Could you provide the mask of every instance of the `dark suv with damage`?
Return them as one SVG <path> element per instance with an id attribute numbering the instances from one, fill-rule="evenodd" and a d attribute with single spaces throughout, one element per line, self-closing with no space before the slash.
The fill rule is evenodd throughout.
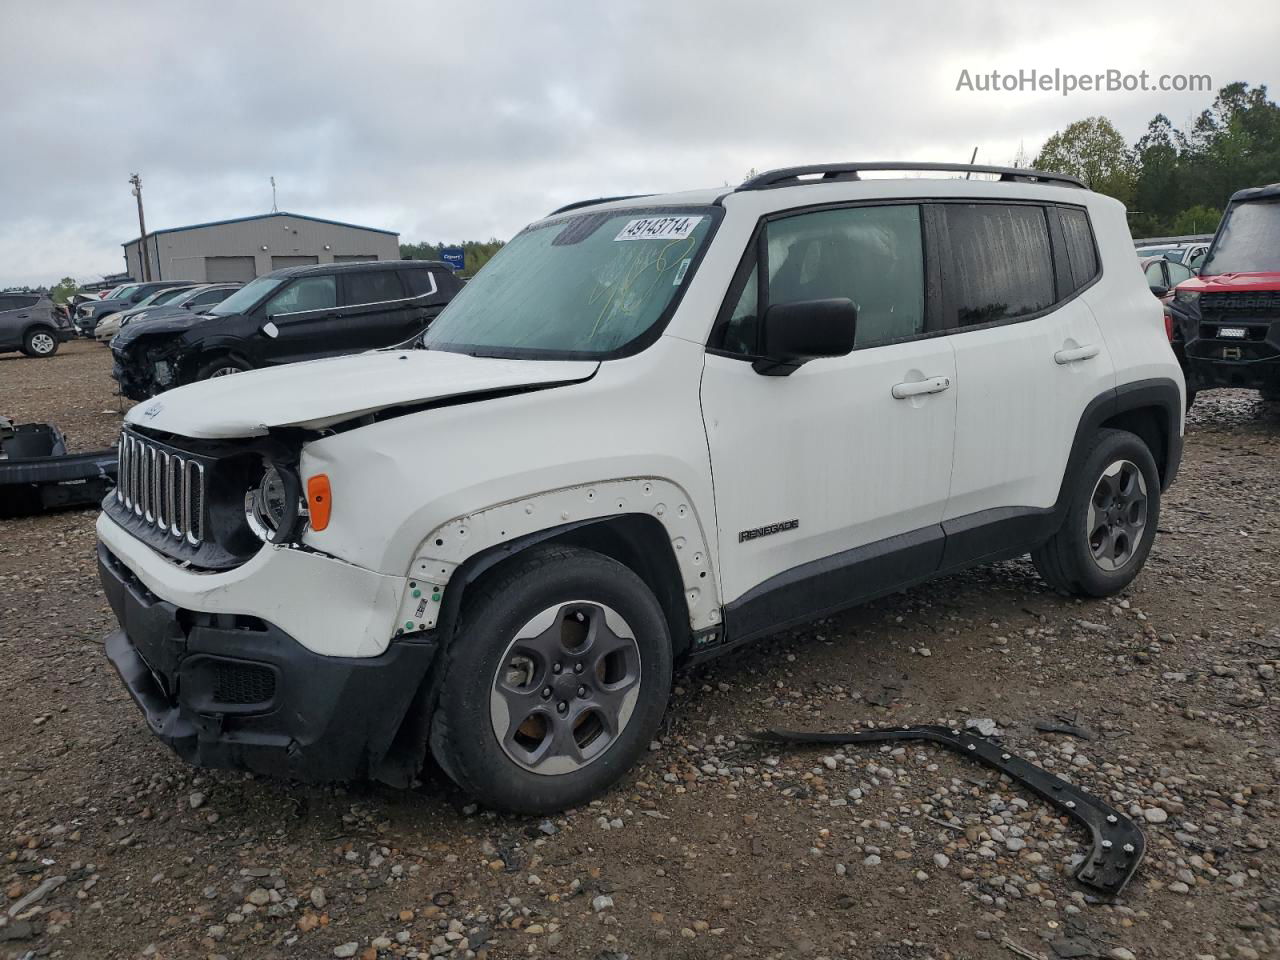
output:
<path id="1" fill-rule="evenodd" d="M 1265 400 L 1280 400 L 1280 183 L 1238 191 L 1231 198 L 1199 275 L 1177 285 L 1174 302 L 1180 307 L 1179 329 L 1173 333 L 1184 341 L 1188 401 L 1201 389 L 1230 387 L 1260 390 Z"/>
<path id="2" fill-rule="evenodd" d="M 253 369 L 351 353 L 403 343 L 420 334 L 462 287 L 449 265 L 433 261 L 384 261 L 378 262 L 316 264 L 282 269 L 255 279 L 206 312 L 181 315 L 125 326 L 112 342 L 113 374 L 124 396 L 139 401 L 176 386 Z"/>

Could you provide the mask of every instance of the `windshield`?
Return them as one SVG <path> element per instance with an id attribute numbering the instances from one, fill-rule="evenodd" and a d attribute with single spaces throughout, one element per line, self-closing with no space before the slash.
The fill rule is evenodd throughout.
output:
<path id="1" fill-rule="evenodd" d="M 227 315 L 245 312 L 254 306 L 265 296 L 285 282 L 285 277 L 266 275 L 255 279 L 239 289 L 208 311 L 211 315 Z"/>
<path id="2" fill-rule="evenodd" d="M 1254 201 L 1235 204 L 1229 209 L 1208 257 L 1200 271 L 1203 276 L 1238 273 L 1280 272 L 1280 201 Z"/>
<path id="3" fill-rule="evenodd" d="M 118 289 L 104 299 L 126 299 L 141 286 L 139 283 L 132 285 L 127 285 Z"/>
<path id="4" fill-rule="evenodd" d="M 163 288 L 154 292 L 139 302 L 138 307 L 166 304 L 178 296 L 186 292 L 186 288 Z"/>
<path id="5" fill-rule="evenodd" d="M 528 228 L 506 245 L 460 292 L 430 327 L 422 340 L 426 348 L 504 357 L 537 356 L 600 357 L 621 349 L 656 326 L 691 278 L 691 269 L 718 219 L 719 208 L 696 207 L 585 213 Z"/>

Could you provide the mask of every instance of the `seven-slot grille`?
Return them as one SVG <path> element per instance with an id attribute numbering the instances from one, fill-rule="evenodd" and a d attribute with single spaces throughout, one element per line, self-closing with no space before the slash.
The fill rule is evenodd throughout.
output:
<path id="1" fill-rule="evenodd" d="M 193 545 L 202 544 L 205 534 L 205 483 L 204 466 L 195 459 L 164 449 L 126 431 L 121 436 L 119 451 L 119 470 L 116 499 L 139 518 L 176 538 L 184 538 Z"/>

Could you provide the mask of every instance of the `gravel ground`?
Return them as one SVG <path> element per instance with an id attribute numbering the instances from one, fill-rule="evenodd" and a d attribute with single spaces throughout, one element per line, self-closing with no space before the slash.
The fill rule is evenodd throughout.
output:
<path id="1" fill-rule="evenodd" d="M 1044 589 L 1026 560 L 971 571 L 769 639 L 734 656 L 682 674 L 659 741 L 631 776 L 599 802 L 544 821 L 479 812 L 438 777 L 408 792 L 361 785 L 313 786 L 187 768 L 151 737 L 99 648 L 114 622 L 96 585 L 92 511 L 6 522 L 0 530 L 0 653 L 6 666 L 0 714 L 0 957 L 325 958 L 329 957 L 810 958 L 1246 958 L 1280 955 L 1275 668 L 1280 657 L 1280 409 L 1243 392 L 1204 394 L 1191 416 L 1181 477 L 1167 498 L 1153 557 L 1130 591 L 1110 602 L 1069 601 Z M 1099 902 L 1069 877 L 1086 837 L 1024 791 L 947 753 L 925 746 L 782 751 L 741 742 L 742 733 L 764 726 L 816 729 L 939 721 L 954 724 L 992 717 L 1009 746 L 1138 817 L 1148 837 L 1148 857 L 1117 903 Z M 106 349 L 81 341 L 46 362 L 0 356 L 0 413 L 60 424 L 79 450 L 110 443 L 119 424 Z M 1060 718 L 1089 728 L 1092 740 L 1035 731 L 1034 721 Z"/>

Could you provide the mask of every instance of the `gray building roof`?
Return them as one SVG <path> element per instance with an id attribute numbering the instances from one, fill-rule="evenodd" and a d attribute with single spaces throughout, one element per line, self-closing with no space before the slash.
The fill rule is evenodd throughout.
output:
<path id="1" fill-rule="evenodd" d="M 180 227 L 166 228 L 147 232 L 149 238 L 159 235 L 177 233 L 209 227 L 282 217 L 288 217 L 320 223 L 394 236 L 399 236 L 398 232 L 354 224 L 328 219 L 282 211 L 278 212 L 193 224 Z M 138 243 L 143 238 L 139 237 L 121 244 L 125 247 Z"/>

